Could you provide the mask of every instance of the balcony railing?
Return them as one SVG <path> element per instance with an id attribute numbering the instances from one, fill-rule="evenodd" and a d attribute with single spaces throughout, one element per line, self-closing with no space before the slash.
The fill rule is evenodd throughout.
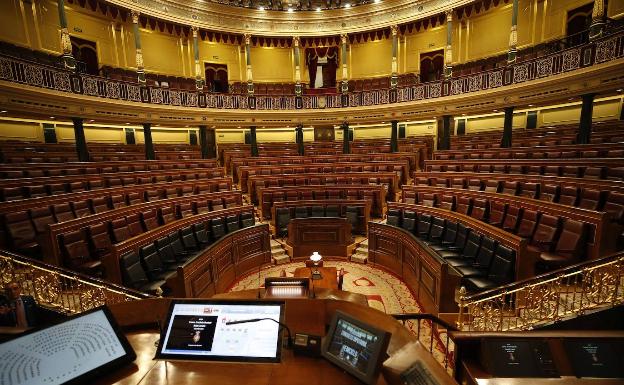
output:
<path id="1" fill-rule="evenodd" d="M 67 71 L 6 56 L 0 56 L 0 80 L 71 93 L 132 102 L 184 107 L 193 107 L 217 109 L 291 110 L 302 109 L 328 109 L 382 105 L 432 99 L 493 89 L 523 83 L 537 79 L 541 79 L 618 59 L 624 57 L 624 32 L 620 28 L 612 34 L 596 41 L 559 51 L 546 56 L 474 74 L 451 78 L 447 80 L 434 81 L 407 87 L 350 92 L 343 95 L 305 95 L 300 97 L 292 95 L 264 95 L 252 96 L 232 94 L 216 94 L 147 86 Z"/>
<path id="2" fill-rule="evenodd" d="M 99 306 L 147 298 L 152 297 L 147 294 L 131 290 L 127 288 L 102 281 L 65 269 L 45 264 L 39 261 L 16 255 L 5 251 L 0 251 L 0 274 L 2 287 L 12 280 L 19 283 L 24 294 L 33 296 L 38 304 L 66 314 L 80 313 Z"/>
<path id="3" fill-rule="evenodd" d="M 589 261 L 523 281 L 469 296 L 460 291 L 458 329 L 468 331 L 496 331 L 529 330 L 539 326 L 578 316 L 591 311 L 601 310 L 614 306 L 624 304 L 624 253 L 619 253 L 602 259 Z"/>

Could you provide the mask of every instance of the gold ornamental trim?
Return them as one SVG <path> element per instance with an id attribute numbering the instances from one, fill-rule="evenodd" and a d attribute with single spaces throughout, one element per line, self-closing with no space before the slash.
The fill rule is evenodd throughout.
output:
<path id="1" fill-rule="evenodd" d="M 203 2 L 195 1 L 191 2 L 176 0 L 107 0 L 112 4 L 153 17 L 183 25 L 194 25 L 204 29 L 222 32 L 280 37 L 289 37 L 295 35 L 303 37 L 337 35 L 345 33 L 355 33 L 390 27 L 394 25 L 411 22 L 430 17 L 473 2 L 475 0 L 420 0 L 415 2 L 411 0 L 385 0 L 377 4 L 373 3 L 349 8 L 315 11 L 298 11 L 292 12 L 265 10 L 231 6 L 209 1 Z"/>

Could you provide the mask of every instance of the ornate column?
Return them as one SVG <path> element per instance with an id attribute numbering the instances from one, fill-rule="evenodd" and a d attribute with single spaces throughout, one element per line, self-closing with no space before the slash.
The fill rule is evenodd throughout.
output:
<path id="1" fill-rule="evenodd" d="M 392 122 L 391 120 L 391 153 L 398 152 L 398 122 L 397 120 L 393 120 Z"/>
<path id="2" fill-rule="evenodd" d="M 75 137 L 76 147 L 79 162 L 89 162 L 89 154 L 85 136 L 84 131 L 83 122 L 83 118 L 72 118 Z"/>
<path id="3" fill-rule="evenodd" d="M 344 121 L 341 126 L 343 133 L 343 154 L 349 154 L 350 152 L 349 130 L 349 125 L 347 121 Z"/>
<path id="4" fill-rule="evenodd" d="M 155 160 L 155 154 L 152 137 L 151 128 L 151 123 L 144 123 L 143 126 L 144 137 L 145 151 L 146 160 Z"/>
<path id="5" fill-rule="evenodd" d="M 67 21 L 64 8 L 64 0 L 57 0 L 58 8 L 59 19 L 61 31 L 61 47 L 63 52 L 62 57 L 63 63 L 65 68 L 73 70 L 76 68 L 76 62 L 72 54 L 72 47 L 67 25 Z"/>
<path id="6" fill-rule="evenodd" d="M 137 11 L 132 11 L 132 18 L 134 34 L 135 39 L 136 57 L 137 76 L 139 84 L 144 85 L 146 81 L 145 76 L 143 58 L 141 46 L 141 42 L 139 30 L 139 17 L 140 13 Z"/>
<path id="7" fill-rule="evenodd" d="M 505 111 L 504 120 L 504 127 L 503 134 L 501 142 L 501 147 L 506 148 L 512 147 L 512 133 L 513 115 L 514 107 L 507 107 L 503 110 Z"/>
<path id="8" fill-rule="evenodd" d="M 348 93 L 348 81 L 347 58 L 347 35 L 342 33 L 341 38 L 341 54 L 342 70 L 341 93 Z"/>
<path id="9" fill-rule="evenodd" d="M 445 77 L 448 78 L 452 76 L 452 10 L 446 11 L 447 23 L 447 42 L 445 52 L 445 65 L 444 69 Z"/>
<path id="10" fill-rule="evenodd" d="M 586 94 L 582 96 L 582 103 L 577 144 L 586 144 L 590 143 L 591 132 L 592 128 L 593 103 L 595 95 L 596 94 Z"/>
<path id="11" fill-rule="evenodd" d="M 303 130 L 303 126 L 304 125 L 300 124 L 296 126 L 296 142 L 298 146 L 298 154 L 300 155 L 304 155 L 304 145 Z"/>
<path id="12" fill-rule="evenodd" d="M 195 70 L 196 86 L 197 90 L 203 90 L 205 81 L 202 75 L 199 58 L 198 34 L 198 27 L 192 25 L 193 44 L 194 56 L 195 66 Z"/>
<path id="13" fill-rule="evenodd" d="M 257 144 L 256 130 L 256 126 L 250 126 L 250 131 L 251 151 L 251 156 L 253 157 L 257 157 L 259 156 Z"/>
<path id="14" fill-rule="evenodd" d="M 592 20 L 590 26 L 589 36 L 589 40 L 592 41 L 602 36 L 605 24 L 605 0 L 595 0 L 592 13 Z"/>
<path id="15" fill-rule="evenodd" d="M 508 63 L 513 63 L 516 61 L 517 51 L 517 29 L 518 7 L 518 0 L 513 0 L 512 17 L 512 23 L 510 32 L 509 43 L 508 59 Z"/>
<path id="16" fill-rule="evenodd" d="M 254 89 L 252 71 L 250 52 L 251 36 L 250 34 L 244 34 L 245 47 L 246 69 L 247 83 L 247 87 L 248 95 L 252 96 L 254 93 Z M 255 133 L 255 128 L 254 131 Z"/>
<path id="17" fill-rule="evenodd" d="M 301 96 L 302 94 L 301 76 L 300 63 L 300 39 L 298 36 L 294 36 L 293 39 L 294 53 L 295 75 L 295 92 L 296 96 Z"/>
<path id="18" fill-rule="evenodd" d="M 391 70 L 390 86 L 393 90 L 397 87 L 398 81 L 398 49 L 398 29 L 397 25 L 391 25 L 392 41 L 392 59 Z"/>

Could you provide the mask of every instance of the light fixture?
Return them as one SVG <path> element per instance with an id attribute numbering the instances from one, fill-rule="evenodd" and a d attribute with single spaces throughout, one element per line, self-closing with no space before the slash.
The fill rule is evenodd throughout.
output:
<path id="1" fill-rule="evenodd" d="M 529 104 L 528 107 L 533 107 L 534 105 L 533 104 Z"/>
<path id="2" fill-rule="evenodd" d="M 321 10 L 321 7 L 317 7 L 316 10 L 318 12 L 322 11 Z"/>
<path id="3" fill-rule="evenodd" d="M 620 93 L 624 90 L 621 88 L 619 89 L 617 89 L 616 92 Z"/>
<path id="4" fill-rule="evenodd" d="M 374 0 L 374 4 L 375 3 L 377 4 L 381 2 L 381 0 Z"/>
<path id="5" fill-rule="evenodd" d="M 288 7 L 288 12 L 293 12 L 293 8 L 292 7 Z"/>
<path id="6" fill-rule="evenodd" d="M 350 2 L 349 4 L 348 2 L 346 5 L 345 3 L 345 8 L 350 8 L 351 6 Z"/>
<path id="7" fill-rule="evenodd" d="M 496 109 L 494 109 L 493 112 L 498 112 L 498 110 Z"/>
<path id="8" fill-rule="evenodd" d="M 126 125 L 130 125 L 130 123 L 128 122 L 125 123 Z"/>
<path id="9" fill-rule="evenodd" d="M 310 258 L 309 258 L 313 265 L 314 269 L 311 274 L 312 274 L 312 280 L 315 280 L 322 279 L 322 275 L 318 269 L 322 260 L 322 256 L 316 251 L 314 251 Z"/>
<path id="10" fill-rule="evenodd" d="M 265 9 L 265 7 L 263 6 L 261 6 L 258 8 L 260 11 L 264 11 Z"/>
<path id="11" fill-rule="evenodd" d="M 51 119 L 55 119 L 55 117 L 53 116 L 48 117 Z"/>
<path id="12" fill-rule="evenodd" d="M 94 119 L 90 119 L 89 122 L 92 122 L 90 123 L 94 122 Z"/>
<path id="13" fill-rule="evenodd" d="M 0 112 L 1 113 L 7 113 L 7 110 L 3 110 L 1 111 Z"/>

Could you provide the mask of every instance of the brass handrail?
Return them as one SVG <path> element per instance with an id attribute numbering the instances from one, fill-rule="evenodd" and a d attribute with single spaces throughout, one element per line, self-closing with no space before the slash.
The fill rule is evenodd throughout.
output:
<path id="1" fill-rule="evenodd" d="M 464 288 L 460 289 L 458 329 L 468 331 L 495 331 L 528 330 L 543 325 L 582 315 L 587 312 L 595 311 L 624 303 L 624 253 L 618 253 L 607 257 L 578 264 L 506 286 L 468 296 Z"/>
<path id="2" fill-rule="evenodd" d="M 15 281 L 21 286 L 23 294 L 33 296 L 39 305 L 67 314 L 76 314 L 99 306 L 153 297 L 151 295 L 127 288 L 62 268 L 46 264 L 40 261 L 18 255 L 4 250 L 0 250 L 0 282 L 3 286 L 11 281 Z"/>

